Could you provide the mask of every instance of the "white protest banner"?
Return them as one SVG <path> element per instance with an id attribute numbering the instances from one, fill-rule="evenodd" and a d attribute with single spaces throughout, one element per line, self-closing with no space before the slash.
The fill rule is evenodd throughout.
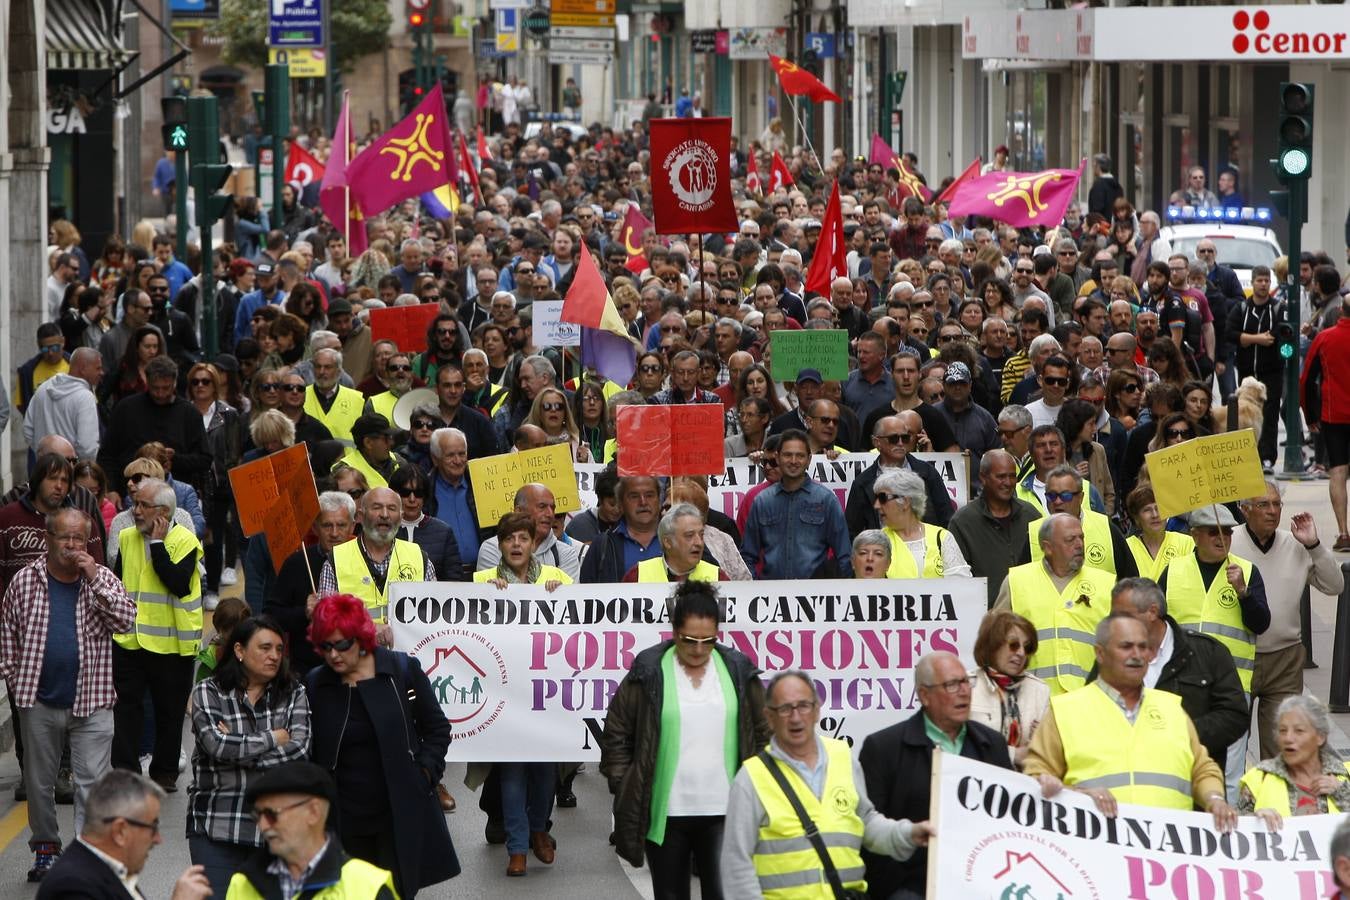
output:
<path id="1" fill-rule="evenodd" d="M 637 653 L 671 636 L 667 603 L 673 584 L 564 585 L 551 593 L 537 585 L 510 585 L 503 591 L 490 584 L 423 582 L 391 585 L 390 616 L 395 646 L 418 658 L 454 730 L 449 758 L 464 761 L 598 760 L 598 739 L 610 701 Z M 912 671 L 922 654 L 947 649 L 970 663 L 976 633 L 987 606 L 985 579 L 952 578 L 928 580 L 854 580 L 725 582 L 718 585 L 727 610 L 719 640 L 750 656 L 767 675 L 797 667 L 812 674 L 823 699 L 820 726 L 825 733 L 852 741 L 908 717 L 917 706 Z"/>
<path id="2" fill-rule="evenodd" d="M 709 477 L 709 506 L 734 519 L 747 491 L 763 480 L 762 471 L 746 457 L 727 458 L 725 473 Z M 834 491 L 843 507 L 853 482 L 865 469 L 876 461 L 876 453 L 847 453 L 832 461 L 822 455 L 813 456 L 809 471 L 812 478 Z M 969 468 L 965 453 L 915 453 L 913 454 L 934 465 L 958 508 L 965 505 L 970 499 Z M 594 490 L 594 478 L 604 467 L 599 464 L 575 464 L 581 508 L 594 508 L 597 502 Z"/>
<path id="3" fill-rule="evenodd" d="M 536 345 L 540 347 L 567 347 L 580 346 L 581 339 L 580 326 L 574 323 L 561 321 L 563 301 L 535 301 L 531 306 L 533 334 Z"/>
<path id="4" fill-rule="evenodd" d="M 1072 898 L 1076 900 L 1313 900 L 1337 895 L 1327 852 L 1333 832 L 1345 817 L 1339 815 L 1285 817 L 1283 831 L 1269 832 L 1257 817 L 1241 817 L 1236 831 L 1224 835 L 1214 830 L 1210 814 L 1119 804 L 1117 817 L 1104 817 L 1086 795 L 1067 789 L 1048 801 L 1031 777 L 939 751 L 935 754 L 930 819 L 938 832 L 929 849 L 927 897 L 931 900 L 972 900 L 976 898 Z"/>

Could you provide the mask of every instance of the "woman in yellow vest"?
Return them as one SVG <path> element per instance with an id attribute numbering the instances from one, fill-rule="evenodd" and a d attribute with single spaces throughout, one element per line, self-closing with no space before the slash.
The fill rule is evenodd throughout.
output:
<path id="1" fill-rule="evenodd" d="M 500 563 L 495 567 L 474 572 L 473 581 L 479 583 L 491 583 L 501 590 L 505 590 L 508 584 L 543 584 L 549 592 L 562 585 L 572 584 L 573 580 L 566 572 L 556 567 L 539 563 L 532 555 L 535 547 L 534 530 L 534 519 L 523 513 L 512 512 L 502 517 L 497 528 L 497 534 L 501 555 Z"/>
<path id="2" fill-rule="evenodd" d="M 1237 810 L 1240 815 L 1257 815 L 1272 832 L 1282 829 L 1283 817 L 1338 813 L 1350 810 L 1350 765 L 1328 742 L 1330 723 L 1326 707 L 1315 698 L 1305 695 L 1292 695 L 1280 704 L 1277 714 L 1277 732 L 1281 750 L 1278 756 L 1259 762 L 1242 777 Z"/>
<path id="3" fill-rule="evenodd" d="M 1140 530 L 1140 534 L 1128 537 L 1126 541 L 1134 557 L 1140 576 L 1157 581 L 1173 559 L 1193 553 L 1194 541 L 1188 534 L 1166 530 L 1166 519 L 1160 515 L 1153 490 L 1150 485 L 1144 484 L 1133 489 L 1126 499 L 1126 508 L 1130 518 Z"/>
<path id="4" fill-rule="evenodd" d="M 883 526 L 883 532 L 891 543 L 891 563 L 886 575 L 890 578 L 918 578 L 971 577 L 971 570 L 953 536 L 943 528 L 922 522 L 927 500 L 926 487 L 919 476 L 907 470 L 886 471 L 876 479 L 874 490 L 874 507 Z"/>

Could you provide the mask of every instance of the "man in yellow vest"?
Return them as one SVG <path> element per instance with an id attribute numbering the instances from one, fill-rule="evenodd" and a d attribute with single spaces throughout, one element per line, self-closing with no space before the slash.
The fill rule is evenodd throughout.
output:
<path id="1" fill-rule="evenodd" d="M 1032 464 L 1030 471 L 1021 476 L 1023 469 L 1019 469 L 1019 479 L 1015 492 L 1017 497 L 1032 505 L 1043 513 L 1047 512 L 1045 496 L 1046 480 L 1054 469 L 1066 462 L 1065 438 L 1056 425 L 1042 425 L 1034 428 L 1031 433 L 1029 454 Z M 1089 508 L 1101 512 L 1106 510 L 1100 495 L 1090 483 L 1084 482 L 1084 492 L 1089 501 Z"/>
<path id="2" fill-rule="evenodd" d="M 1256 659 L 1256 637 L 1270 627 L 1271 615 L 1261 573 L 1251 562 L 1230 552 L 1236 519 L 1224 505 L 1211 505 L 1192 511 L 1189 516 L 1190 533 L 1195 545 L 1193 553 L 1177 557 L 1169 564 L 1159 579 L 1171 615 L 1183 628 L 1212 636 L 1227 647 L 1232 655 L 1243 689 L 1249 701 Z M 1236 796 L 1238 782 L 1245 770 L 1246 729 L 1241 737 L 1230 747 L 1227 761 L 1221 760 L 1232 796 Z"/>
<path id="3" fill-rule="evenodd" d="M 1084 536 L 1085 565 L 1106 572 L 1114 579 L 1131 578 L 1138 576 L 1137 563 L 1124 536 L 1110 518 L 1099 512 L 1084 508 L 1084 490 L 1087 484 L 1073 465 L 1064 463 L 1057 466 L 1046 476 L 1044 495 L 1050 514 L 1063 513 L 1079 518 L 1083 526 Z M 1029 559 L 1024 557 L 1020 562 L 1037 561 L 1044 557 L 1037 538 L 1041 519 L 1029 524 Z"/>
<path id="4" fill-rule="evenodd" d="M 814 825 L 845 889 L 866 892 L 861 848 L 902 860 L 909 859 L 918 847 L 926 846 L 932 830 L 927 821 L 892 820 L 879 813 L 868 797 L 862 770 L 844 741 L 821 737 L 816 730 L 820 701 L 813 683 L 805 672 L 793 670 L 775 674 L 766 691 L 766 713 L 773 735 L 768 748 L 745 762 L 733 780 L 725 817 L 721 861 L 722 895 L 745 900 L 829 900 L 835 896 L 819 855 L 773 771 L 781 773 Z"/>
<path id="5" fill-rule="evenodd" d="M 623 577 L 623 582 L 683 582 L 688 580 L 714 582 L 730 580 L 718 566 L 704 558 L 704 522 L 698 508 L 689 503 L 676 503 L 661 519 L 657 528 L 657 535 L 662 551 L 662 555 L 638 562 Z"/>
<path id="6" fill-rule="evenodd" d="M 182 717 L 192 685 L 195 658 L 201 643 L 203 616 L 201 577 L 198 563 L 204 551 L 193 531 L 174 522 L 176 500 L 173 488 L 160 479 L 145 479 L 133 493 L 133 526 L 121 531 L 115 570 L 138 609 L 132 632 L 114 635 L 113 668 L 117 700 L 114 710 L 113 767 L 141 772 L 139 756 L 146 689 L 151 693 L 155 723 L 154 751 L 148 774 L 165 792 L 176 792 L 182 734 Z"/>
<path id="7" fill-rule="evenodd" d="M 352 445 L 334 464 L 334 468 L 345 465 L 358 470 L 364 475 L 369 487 L 387 487 L 394 472 L 410 463 L 391 450 L 397 430 L 391 427 L 388 419 L 379 414 L 369 413 L 360 416 L 353 424 L 351 429 Z"/>
<path id="8" fill-rule="evenodd" d="M 437 581 L 437 574 L 432 563 L 418 544 L 396 538 L 402 519 L 402 500 L 391 488 L 370 489 L 361 499 L 362 533 L 352 540 L 334 547 L 331 556 L 324 563 L 319 582 L 319 595 L 342 593 L 360 597 L 376 624 L 378 644 L 390 647 L 391 632 L 387 622 L 388 587 L 391 582 Z"/>
<path id="9" fill-rule="evenodd" d="M 386 382 L 388 389 L 372 396 L 365 403 L 364 414 L 377 414 L 384 417 L 389 422 L 393 422 L 393 410 L 398 400 L 413 388 L 413 380 L 411 358 L 407 353 L 395 353 L 386 363 Z"/>
<path id="10" fill-rule="evenodd" d="M 1143 687 L 1152 653 L 1145 624 L 1130 614 L 1112 614 L 1100 622 L 1095 632 L 1095 652 L 1099 676 L 1094 683 L 1052 698 L 1050 708 L 1033 737 L 1023 771 L 1039 780 L 1044 797 L 1054 797 L 1066 786 L 1091 796 L 1102 814 L 1115 817 L 1119 802 L 1180 810 L 1205 809 L 1213 815 L 1216 831 L 1229 832 L 1237 825 L 1237 812 L 1225 800 L 1222 772 L 1208 754 L 1176 694 Z"/>
<path id="11" fill-rule="evenodd" d="M 304 411 L 325 425 L 334 438 L 350 446 L 352 442 L 352 427 L 360 416 L 365 404 L 365 397 L 357 390 L 340 385 L 339 380 L 342 369 L 343 357 L 340 351 L 329 349 L 315 351 L 313 358 L 314 383 L 306 389 Z"/>
<path id="12" fill-rule="evenodd" d="M 1110 611 L 1110 596 L 1115 579 L 1106 573 L 1085 565 L 1083 526 L 1078 519 L 1065 513 L 1055 513 L 1043 520 L 1036 538 L 1044 554 L 1042 561 L 1024 564 L 1010 569 L 996 600 L 994 609 L 1010 609 L 1028 619 L 1037 629 L 1038 649 L 1028 662 L 1028 671 L 1046 681 L 1056 695 L 1084 685 L 1093 660 L 1093 629 Z"/>

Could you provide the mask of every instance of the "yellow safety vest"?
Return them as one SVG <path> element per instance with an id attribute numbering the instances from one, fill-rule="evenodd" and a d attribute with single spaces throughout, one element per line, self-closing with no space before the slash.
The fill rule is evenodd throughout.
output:
<path id="1" fill-rule="evenodd" d="M 1215 637 L 1230 650 L 1244 690 L 1250 696 L 1256 653 L 1256 638 L 1244 625 L 1239 597 L 1221 568 L 1208 588 L 1203 584 L 1196 555 L 1192 553 L 1176 558 L 1167 568 L 1167 586 L 1166 597 L 1169 613 L 1182 627 Z M 1239 566 L 1246 581 L 1251 582 L 1252 562 L 1229 553 L 1228 560 Z"/>
<path id="2" fill-rule="evenodd" d="M 541 570 L 534 584 L 543 584 L 555 580 L 565 585 L 569 585 L 574 583 L 573 579 L 565 572 L 559 568 L 545 564 L 541 564 Z M 478 583 L 485 583 L 494 580 L 498 573 L 497 566 L 473 572 L 473 582 Z"/>
<path id="3" fill-rule="evenodd" d="M 1141 536 L 1131 536 L 1126 539 L 1136 563 L 1139 575 L 1157 581 L 1170 563 L 1177 557 L 1193 553 L 1194 541 L 1190 536 L 1179 532 L 1166 531 L 1156 558 L 1151 556 Z"/>
<path id="4" fill-rule="evenodd" d="M 1254 799 L 1254 809 L 1271 808 L 1284 817 L 1289 817 L 1291 813 L 1287 781 L 1278 775 L 1266 772 L 1258 768 L 1251 768 L 1242 777 L 1240 783 L 1248 788 Z M 1340 813 L 1338 806 L 1329 798 L 1328 803 L 1328 814 Z M 1336 775 L 1340 781 L 1350 777 L 1350 761 L 1344 764 L 1347 775 Z"/>
<path id="5" fill-rule="evenodd" d="M 343 864 L 339 880 L 319 887 L 311 893 L 306 893 L 307 900 L 346 900 L 352 898 L 375 898 L 382 888 L 386 888 L 391 896 L 398 897 L 392 873 L 363 860 L 350 858 Z M 231 878 L 225 900 L 263 900 L 264 895 L 260 893 L 251 880 L 243 872 L 235 872 Z"/>
<path id="6" fill-rule="evenodd" d="M 1037 628 L 1038 649 L 1027 663 L 1027 671 L 1049 683 L 1052 695 L 1061 694 L 1083 686 L 1095 660 L 1095 630 L 1098 623 L 1110 613 L 1114 577 L 1085 565 L 1061 593 L 1057 590 L 1043 562 L 1034 562 L 1009 569 L 1008 580 L 1012 610 L 1026 618 Z"/>
<path id="7" fill-rule="evenodd" d="M 765 824 L 760 827 L 753 862 L 764 900 L 833 900 L 834 894 L 819 859 L 791 803 L 763 762 L 756 755 L 743 762 L 765 812 Z M 852 756 L 848 745 L 836 739 L 821 738 L 827 756 L 825 782 L 819 799 L 791 766 L 775 760 L 823 839 L 845 889 L 866 892 L 861 852 L 863 824 L 856 812 L 859 795 L 852 776 Z"/>
<path id="8" fill-rule="evenodd" d="M 369 403 L 373 412 L 383 416 L 392 426 L 393 422 L 393 410 L 399 398 L 390 391 L 385 391 L 369 398 Z"/>
<path id="9" fill-rule="evenodd" d="M 354 538 L 335 547 L 332 552 L 334 570 L 339 592 L 361 598 L 375 623 L 384 623 L 387 618 L 387 597 L 389 584 L 395 582 L 419 582 L 425 580 L 422 550 L 416 543 L 396 538 L 391 553 L 384 591 L 378 590 L 361 550 L 359 540 Z"/>
<path id="10" fill-rule="evenodd" d="M 1181 697 L 1162 690 L 1144 689 L 1134 724 L 1100 686 L 1094 684 L 1051 698 L 1051 705 L 1063 742 L 1066 765 L 1063 784 L 1081 789 L 1106 787 L 1119 802 L 1190 811 L 1194 806 L 1191 790 L 1194 758 L 1189 735 L 1189 718 L 1181 707 Z"/>
<path id="11" fill-rule="evenodd" d="M 639 583 L 662 583 L 669 582 L 664 556 L 640 561 L 637 567 L 637 579 Z M 686 580 L 717 583 L 720 577 L 720 569 L 704 560 L 700 560 L 691 572 L 687 576 Z"/>
<path id="12" fill-rule="evenodd" d="M 329 430 L 333 437 L 348 446 L 353 446 L 352 427 L 363 412 L 366 397 L 356 390 L 339 385 L 332 405 L 326 413 L 319 402 L 314 384 L 306 388 L 304 411 L 324 424 Z"/>
<path id="13" fill-rule="evenodd" d="M 137 528 L 133 526 L 120 531 L 119 537 L 123 584 L 136 605 L 136 617 L 132 632 L 114 635 L 115 643 L 128 650 L 140 649 L 164 655 L 195 656 L 200 648 L 203 623 L 201 569 L 194 564 L 189 594 L 181 597 L 173 596 L 153 569 L 148 554 L 148 545 Z M 175 523 L 163 541 L 171 562 L 178 563 L 195 550 L 200 561 L 202 546 L 192 531 Z"/>
<path id="14" fill-rule="evenodd" d="M 1104 515 L 1091 510 L 1084 506 L 1080 520 L 1084 533 L 1084 549 L 1085 565 L 1101 570 L 1115 577 L 1116 573 L 1112 536 L 1109 519 Z M 1039 531 L 1045 516 L 1028 524 L 1029 540 L 1032 562 L 1040 562 L 1045 556 L 1039 540 Z"/>
<path id="15" fill-rule="evenodd" d="M 366 477 L 367 485 L 371 489 L 388 486 L 387 480 L 369 463 L 358 449 L 353 447 L 346 450 L 333 465 L 334 470 L 343 465 L 349 466 L 359 471 Z M 398 457 L 391 454 L 391 458 L 394 462 L 394 472 L 399 468 Z"/>
<path id="16" fill-rule="evenodd" d="M 925 555 L 922 576 L 918 573 L 915 558 L 899 533 L 886 526 L 882 530 L 890 542 L 891 561 L 886 574 L 887 578 L 903 579 L 926 578 L 940 578 L 944 576 L 944 566 L 941 549 L 941 542 L 947 534 L 946 529 L 924 522 Z"/>
<path id="17" fill-rule="evenodd" d="M 1024 479 L 1019 479 L 1015 489 L 1016 496 L 1035 507 L 1044 517 L 1048 512 L 1039 496 L 1028 486 L 1024 485 Z M 1091 489 L 1090 483 L 1084 478 L 1082 486 L 1085 508 L 1090 507 Z M 1032 545 L 1035 546 L 1036 542 L 1033 535 Z M 1034 472 L 1034 463 L 1032 471 Z"/>

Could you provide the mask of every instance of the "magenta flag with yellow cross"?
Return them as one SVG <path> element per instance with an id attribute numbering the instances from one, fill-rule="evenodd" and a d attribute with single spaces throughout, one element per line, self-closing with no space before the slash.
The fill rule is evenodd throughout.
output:
<path id="1" fill-rule="evenodd" d="M 366 219 L 379 214 L 402 201 L 453 183 L 457 174 L 454 147 L 441 87 L 438 83 L 412 112 L 360 153 L 347 167 L 347 181 L 350 186 L 353 219 Z"/>
<path id="2" fill-rule="evenodd" d="M 1030 173 L 1008 172 L 992 172 L 964 181 L 952 196 L 948 212 L 949 216 L 982 216 L 1016 227 L 1058 226 L 1063 220 L 1067 206 L 1072 201 L 1083 170 L 1081 165 L 1077 170 L 1051 169 Z"/>

